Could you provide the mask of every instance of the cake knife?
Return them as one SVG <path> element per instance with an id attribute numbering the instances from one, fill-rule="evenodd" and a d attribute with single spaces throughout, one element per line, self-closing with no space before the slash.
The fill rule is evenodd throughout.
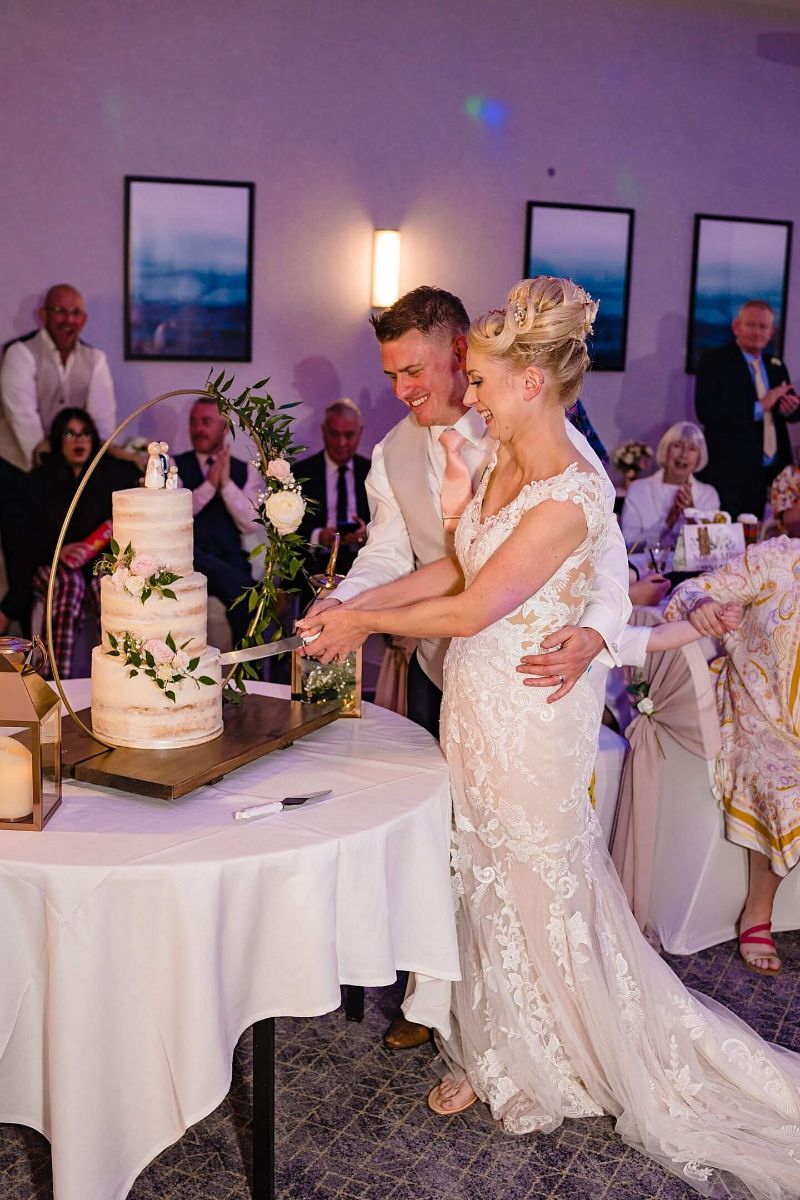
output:
<path id="1" fill-rule="evenodd" d="M 282 811 L 286 807 L 301 806 L 308 802 L 321 799 L 331 794 L 332 789 L 324 789 L 316 792 L 304 795 L 287 796 L 282 801 L 275 801 L 248 807 L 235 811 L 233 816 L 236 821 L 250 821 Z"/>
<path id="2" fill-rule="evenodd" d="M 283 639 L 221 654 L 219 660 L 221 665 L 232 665 L 242 662 L 265 658 L 286 652 L 297 650 L 320 635 L 316 633 L 310 637 L 306 637 L 296 634 Z"/>

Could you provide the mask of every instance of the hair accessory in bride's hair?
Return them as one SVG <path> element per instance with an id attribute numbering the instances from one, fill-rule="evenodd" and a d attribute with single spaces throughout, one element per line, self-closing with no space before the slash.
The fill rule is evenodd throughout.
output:
<path id="1" fill-rule="evenodd" d="M 527 319 L 528 313 L 526 306 L 518 299 L 513 302 L 512 311 L 514 320 L 517 326 L 520 327 L 524 325 Z"/>

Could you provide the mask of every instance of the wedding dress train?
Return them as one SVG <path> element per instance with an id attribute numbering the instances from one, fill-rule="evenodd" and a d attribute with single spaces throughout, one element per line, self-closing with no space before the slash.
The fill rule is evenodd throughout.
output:
<path id="1" fill-rule="evenodd" d="M 687 989 L 641 936 L 615 873 L 587 794 L 598 737 L 599 715 L 595 698 L 584 677 L 562 701 L 546 703 L 547 689 L 523 687 L 515 668 L 521 654 L 537 650 L 544 635 L 578 621 L 609 521 L 599 478 L 572 465 L 558 477 L 526 485 L 511 505 L 480 521 L 488 470 L 456 533 L 456 548 L 467 583 L 513 530 L 524 512 L 546 499 L 581 505 L 589 528 L 585 541 L 536 595 L 511 614 L 473 637 L 453 640 L 445 664 L 443 742 L 452 774 L 454 813 L 452 856 L 463 982 L 453 985 L 453 1035 L 438 1042 L 444 1066 L 457 1080 L 465 1076 L 505 1130 L 517 1134 L 552 1131 L 567 1117 L 613 1114 L 622 1139 L 678 1174 L 703 1195 L 779 1199 L 800 1195 L 800 1056 L 765 1042 L 724 1007 Z"/>

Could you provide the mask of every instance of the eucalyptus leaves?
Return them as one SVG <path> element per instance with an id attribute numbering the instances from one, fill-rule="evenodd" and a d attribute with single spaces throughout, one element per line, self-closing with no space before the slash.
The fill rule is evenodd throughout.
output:
<path id="1" fill-rule="evenodd" d="M 246 637 L 239 642 L 238 649 L 283 637 L 281 622 L 291 606 L 286 592 L 296 591 L 292 584 L 303 565 L 304 541 L 297 532 L 306 507 L 299 484 L 292 474 L 292 461 L 306 448 L 294 443 L 292 435 L 293 418 L 288 411 L 298 406 L 296 401 L 278 405 L 264 389 L 269 380 L 262 379 L 236 396 L 230 394 L 235 377 L 226 378 L 223 371 L 212 382 L 210 374 L 204 390 L 214 399 L 221 414 L 226 417 L 232 430 L 238 428 L 254 441 L 259 457 L 253 460 L 263 479 L 263 487 L 254 519 L 264 532 L 263 541 L 250 552 L 251 560 L 263 560 L 262 578 L 243 592 L 233 604 L 247 604 L 250 619 Z M 240 699 L 245 690 L 245 678 L 259 679 L 258 672 L 252 664 L 246 662 L 238 665 L 228 678 L 225 697 L 230 700 Z"/>
<path id="2" fill-rule="evenodd" d="M 138 639 L 126 631 L 117 637 L 109 632 L 107 636 L 110 644 L 109 656 L 122 658 L 125 666 L 129 667 L 129 678 L 133 678 L 141 673 L 150 678 L 164 693 L 166 698 L 174 702 L 177 698 L 173 686 L 190 679 L 197 685 L 215 686 L 215 680 L 207 676 L 195 677 L 193 673 L 199 665 L 200 656 L 190 657 L 186 652 L 188 641 L 178 648 L 170 632 L 163 641 L 154 639 L 145 640 Z"/>

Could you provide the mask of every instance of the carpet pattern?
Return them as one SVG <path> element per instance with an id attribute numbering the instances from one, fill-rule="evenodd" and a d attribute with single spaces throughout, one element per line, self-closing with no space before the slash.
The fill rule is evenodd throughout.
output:
<path id="1" fill-rule="evenodd" d="M 314 1020 L 282 1019 L 277 1022 L 278 1079 L 277 1194 L 280 1200 L 610 1200 L 690 1200 L 697 1193 L 620 1142 L 609 1118 L 568 1121 L 553 1134 L 514 1138 L 498 1131 L 481 1105 L 447 1121 L 432 1115 L 422 1101 L 433 1080 L 429 1068 L 432 1048 L 394 1053 L 384 1049 L 379 1036 L 393 1013 L 401 992 L 400 986 L 367 992 L 365 1019 L 361 1025 L 346 1021 L 341 1011 Z M 251 1069 L 251 1037 L 248 1030 L 236 1048 L 231 1092 L 219 1108 L 163 1153 L 139 1176 L 129 1200 L 249 1200 Z M 785 970 L 779 979 L 762 978 L 742 968 L 732 941 L 691 957 L 668 960 L 685 983 L 728 1005 L 764 1036 L 800 1052 L 800 933 L 779 935 Z M 0 1125 L 0 1200 L 53 1200 L 48 1142 L 29 1129 Z"/>

